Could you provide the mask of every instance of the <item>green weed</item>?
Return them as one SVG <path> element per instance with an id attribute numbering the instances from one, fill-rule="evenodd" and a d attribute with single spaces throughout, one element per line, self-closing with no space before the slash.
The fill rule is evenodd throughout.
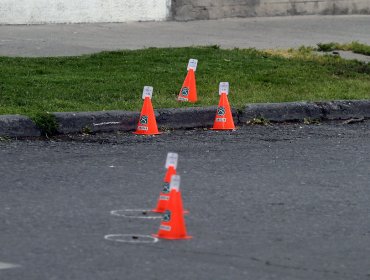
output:
<path id="1" fill-rule="evenodd" d="M 45 113 L 38 113 L 33 116 L 32 119 L 41 131 L 43 135 L 48 137 L 56 134 L 57 130 L 57 123 L 55 118 L 52 114 L 44 112 Z"/>

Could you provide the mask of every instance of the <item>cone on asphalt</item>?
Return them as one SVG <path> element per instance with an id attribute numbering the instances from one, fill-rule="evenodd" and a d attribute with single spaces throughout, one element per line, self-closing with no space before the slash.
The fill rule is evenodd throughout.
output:
<path id="1" fill-rule="evenodd" d="M 180 190 L 180 175 L 173 175 L 171 179 L 170 188 L 170 197 L 167 208 L 164 213 L 158 233 L 152 236 L 165 239 L 189 239 L 193 237 L 187 235 L 184 217 L 182 200 Z"/>
<path id="2" fill-rule="evenodd" d="M 163 187 L 158 199 L 157 205 L 155 209 L 151 210 L 153 212 L 160 213 L 164 213 L 167 208 L 168 203 L 170 196 L 170 188 L 171 176 L 176 175 L 176 171 L 178 159 L 178 154 L 176 153 L 168 153 L 167 156 L 165 168 L 167 168 L 167 170 L 165 176 L 163 180 Z"/>
<path id="3" fill-rule="evenodd" d="M 194 59 L 190 59 L 187 68 L 187 74 L 181 89 L 177 99 L 178 101 L 195 103 L 196 101 L 197 103 L 197 97 L 196 82 L 195 73 L 197 66 L 198 60 Z"/>
<path id="4" fill-rule="evenodd" d="M 153 107 L 151 100 L 153 92 L 153 87 L 147 86 L 145 86 L 143 92 L 142 99 L 143 97 L 144 101 L 141 112 L 136 131 L 135 130 L 134 134 L 143 135 L 156 135 L 161 134 L 159 133 L 157 125 L 155 115 Z"/>
<path id="5" fill-rule="evenodd" d="M 235 127 L 231 110 L 228 99 L 229 89 L 229 83 L 227 82 L 221 82 L 219 86 L 219 92 L 220 98 L 219 103 L 216 114 L 213 127 L 212 129 L 215 130 L 235 130 Z"/>

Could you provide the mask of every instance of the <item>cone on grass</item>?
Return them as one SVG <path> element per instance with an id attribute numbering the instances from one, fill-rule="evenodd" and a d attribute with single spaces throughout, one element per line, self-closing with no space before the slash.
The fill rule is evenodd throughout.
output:
<path id="1" fill-rule="evenodd" d="M 161 134 L 159 133 L 157 125 L 155 115 L 153 107 L 151 100 L 153 91 L 153 87 L 145 86 L 143 92 L 142 99 L 143 97 L 144 101 L 141 112 L 136 131 L 135 130 L 134 134 L 143 135 L 156 135 Z"/>
<path id="2" fill-rule="evenodd" d="M 177 165 L 178 159 L 178 154 L 176 153 L 168 153 L 167 156 L 165 167 L 167 170 L 165 176 L 163 180 L 163 187 L 158 199 L 156 208 L 155 208 L 150 211 L 154 212 L 159 213 L 164 213 L 167 208 L 168 203 L 170 196 L 170 187 L 171 177 L 176 174 Z M 185 215 L 186 214 L 190 212 L 187 210 L 184 210 Z"/>
<path id="3" fill-rule="evenodd" d="M 221 82 L 219 88 L 219 92 L 220 98 L 219 103 L 216 114 L 213 127 L 212 129 L 215 130 L 235 130 L 235 127 L 231 110 L 228 99 L 229 87 L 229 83 L 227 82 Z"/>
<path id="4" fill-rule="evenodd" d="M 177 99 L 178 101 L 189 102 L 193 103 L 197 102 L 197 97 L 196 82 L 195 73 L 197 66 L 197 62 L 199 62 L 195 59 L 190 59 L 188 65 L 187 69 L 188 71 L 185 79 Z"/>
<path id="5" fill-rule="evenodd" d="M 182 200 L 180 190 L 180 175 L 173 175 L 171 179 L 170 188 L 170 197 L 167 208 L 164 213 L 158 233 L 152 236 L 165 239 L 189 239 L 193 237 L 187 235 L 184 217 Z"/>

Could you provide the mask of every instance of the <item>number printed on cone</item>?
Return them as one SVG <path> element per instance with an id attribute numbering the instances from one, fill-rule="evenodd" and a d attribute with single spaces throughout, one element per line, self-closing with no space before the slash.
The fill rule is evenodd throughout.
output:
<path id="1" fill-rule="evenodd" d="M 184 96 L 188 96 L 189 92 L 189 88 L 187 87 L 183 87 L 185 88 L 182 88 L 181 94 Z"/>
<path id="2" fill-rule="evenodd" d="M 226 111 L 225 112 L 225 107 L 221 107 L 223 106 L 219 107 L 218 106 L 217 113 L 219 116 L 224 116 Z"/>
<path id="3" fill-rule="evenodd" d="M 141 116 L 140 120 L 140 124 L 146 125 L 147 123 L 148 125 L 148 116 L 144 115 L 142 116 Z"/>
<path id="4" fill-rule="evenodd" d="M 166 182 L 167 183 L 164 183 L 162 192 L 165 194 L 171 193 L 170 192 L 170 184 Z"/>
<path id="5" fill-rule="evenodd" d="M 167 209 L 163 216 L 163 221 L 166 222 L 170 222 L 171 218 L 171 212 L 168 210 Z"/>

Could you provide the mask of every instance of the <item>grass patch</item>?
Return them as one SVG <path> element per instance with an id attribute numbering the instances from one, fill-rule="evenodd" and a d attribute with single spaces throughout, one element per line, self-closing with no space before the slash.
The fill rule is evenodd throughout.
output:
<path id="1" fill-rule="evenodd" d="M 338 49 L 339 44 L 332 42 L 328 43 L 321 43 L 317 44 L 318 48 L 318 51 L 326 52 L 330 52 Z"/>
<path id="2" fill-rule="evenodd" d="M 354 43 L 351 43 L 351 50 L 356 53 L 362 54 L 370 56 L 370 46 L 356 42 L 352 42 Z"/>
<path id="3" fill-rule="evenodd" d="M 355 53 L 366 55 L 370 56 L 370 46 L 365 44 L 360 43 L 356 41 L 353 42 L 345 44 L 341 44 L 333 42 L 327 43 L 321 43 L 317 44 L 318 46 L 318 51 L 328 52 L 336 50 L 351 51 Z"/>
<path id="4" fill-rule="evenodd" d="M 354 61 L 346 61 L 337 57 L 312 55 L 312 49 L 303 47 L 297 50 L 289 50 L 284 52 L 260 51 L 253 49 L 244 49 L 224 50 L 215 45 L 208 47 L 176 48 L 150 48 L 145 50 L 108 52 L 75 57 L 33 58 L 18 58 L 0 57 L 0 114 L 23 114 L 31 116 L 39 125 L 44 125 L 45 132 L 49 133 L 54 129 L 52 121 L 46 112 L 116 110 L 139 110 L 142 104 L 141 95 L 143 86 L 150 85 L 154 87 L 153 104 L 157 108 L 195 106 L 191 104 L 179 103 L 175 100 L 186 74 L 186 65 L 189 58 L 197 58 L 199 62 L 197 73 L 198 102 L 196 106 L 214 105 L 218 103 L 218 83 L 222 81 L 230 81 L 230 102 L 235 107 L 240 107 L 246 103 L 267 102 L 278 102 L 310 100 L 357 99 L 370 99 L 370 65 Z"/>

